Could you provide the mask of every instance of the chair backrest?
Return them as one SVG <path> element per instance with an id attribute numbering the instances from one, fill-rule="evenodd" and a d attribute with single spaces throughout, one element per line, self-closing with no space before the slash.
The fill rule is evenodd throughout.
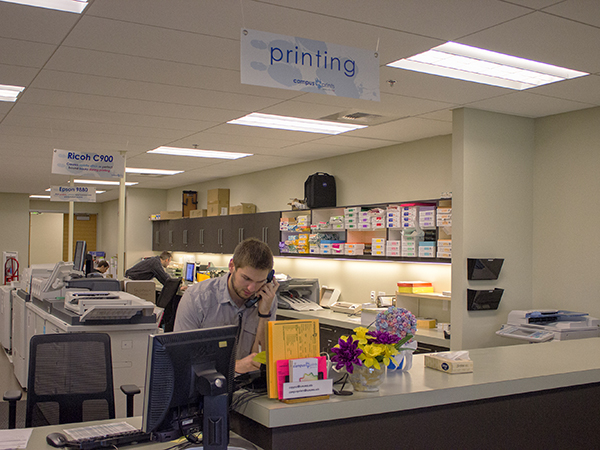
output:
<path id="1" fill-rule="evenodd" d="M 165 308 L 170 303 L 177 293 L 182 280 L 181 276 L 177 278 L 171 278 L 164 283 L 161 293 L 156 303 L 158 307 Z"/>
<path id="2" fill-rule="evenodd" d="M 104 333 L 64 333 L 57 334 L 34 335 L 30 342 L 30 351 L 27 400 L 26 427 L 63 424 L 115 418 L 112 364 L 110 336 Z"/>

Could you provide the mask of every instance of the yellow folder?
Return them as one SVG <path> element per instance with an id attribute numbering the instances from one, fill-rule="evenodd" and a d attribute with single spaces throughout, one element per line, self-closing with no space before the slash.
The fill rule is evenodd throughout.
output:
<path id="1" fill-rule="evenodd" d="M 277 383 L 277 372 L 276 361 L 284 359 L 290 359 L 310 357 L 318 357 L 320 352 L 319 335 L 319 324 L 318 319 L 310 319 L 308 320 L 295 320 L 269 321 L 267 331 L 267 376 L 268 394 L 269 398 L 278 398 Z"/>

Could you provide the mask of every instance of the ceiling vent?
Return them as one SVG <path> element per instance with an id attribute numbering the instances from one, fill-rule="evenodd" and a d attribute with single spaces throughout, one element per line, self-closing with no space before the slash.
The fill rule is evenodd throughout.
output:
<path id="1" fill-rule="evenodd" d="M 364 125 L 370 126 L 377 125 L 395 120 L 396 120 L 400 117 L 385 116 L 354 110 L 345 111 L 321 118 L 323 120 Z"/>

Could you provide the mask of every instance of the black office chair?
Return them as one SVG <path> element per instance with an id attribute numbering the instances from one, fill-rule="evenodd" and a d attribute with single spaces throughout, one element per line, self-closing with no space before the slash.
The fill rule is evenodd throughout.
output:
<path id="1" fill-rule="evenodd" d="M 166 308 L 176 295 L 179 289 L 179 287 L 182 281 L 181 277 L 167 279 L 164 284 L 160 294 L 156 302 L 156 305 L 162 308 Z"/>
<path id="2" fill-rule="evenodd" d="M 57 334 L 36 335 L 31 338 L 30 347 L 26 414 L 25 426 L 30 427 L 92 421 L 115 418 L 111 346 L 109 335 L 104 333 L 65 333 Z M 5 394 L 4 399 L 9 401 L 9 428 L 15 428 L 16 403 L 21 397 L 21 391 L 10 391 Z M 141 391 L 134 384 L 120 387 L 127 394 L 128 416 L 133 416 L 133 396 Z"/>

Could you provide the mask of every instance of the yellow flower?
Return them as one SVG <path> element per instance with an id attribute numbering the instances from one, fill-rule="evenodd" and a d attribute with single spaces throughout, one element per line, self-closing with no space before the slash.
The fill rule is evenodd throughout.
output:
<path id="1" fill-rule="evenodd" d="M 385 351 L 382 345 L 374 344 L 369 344 L 362 347 L 363 353 L 359 357 L 364 363 L 365 366 L 369 367 L 373 366 L 377 369 L 380 369 L 380 365 L 378 359 L 376 358 L 384 356 Z"/>
<path id="2" fill-rule="evenodd" d="M 353 336 L 354 339 L 359 341 L 359 346 L 362 348 L 363 345 L 367 344 L 368 341 L 366 335 L 369 330 L 365 327 L 358 327 L 353 330 L 356 333 Z"/>

